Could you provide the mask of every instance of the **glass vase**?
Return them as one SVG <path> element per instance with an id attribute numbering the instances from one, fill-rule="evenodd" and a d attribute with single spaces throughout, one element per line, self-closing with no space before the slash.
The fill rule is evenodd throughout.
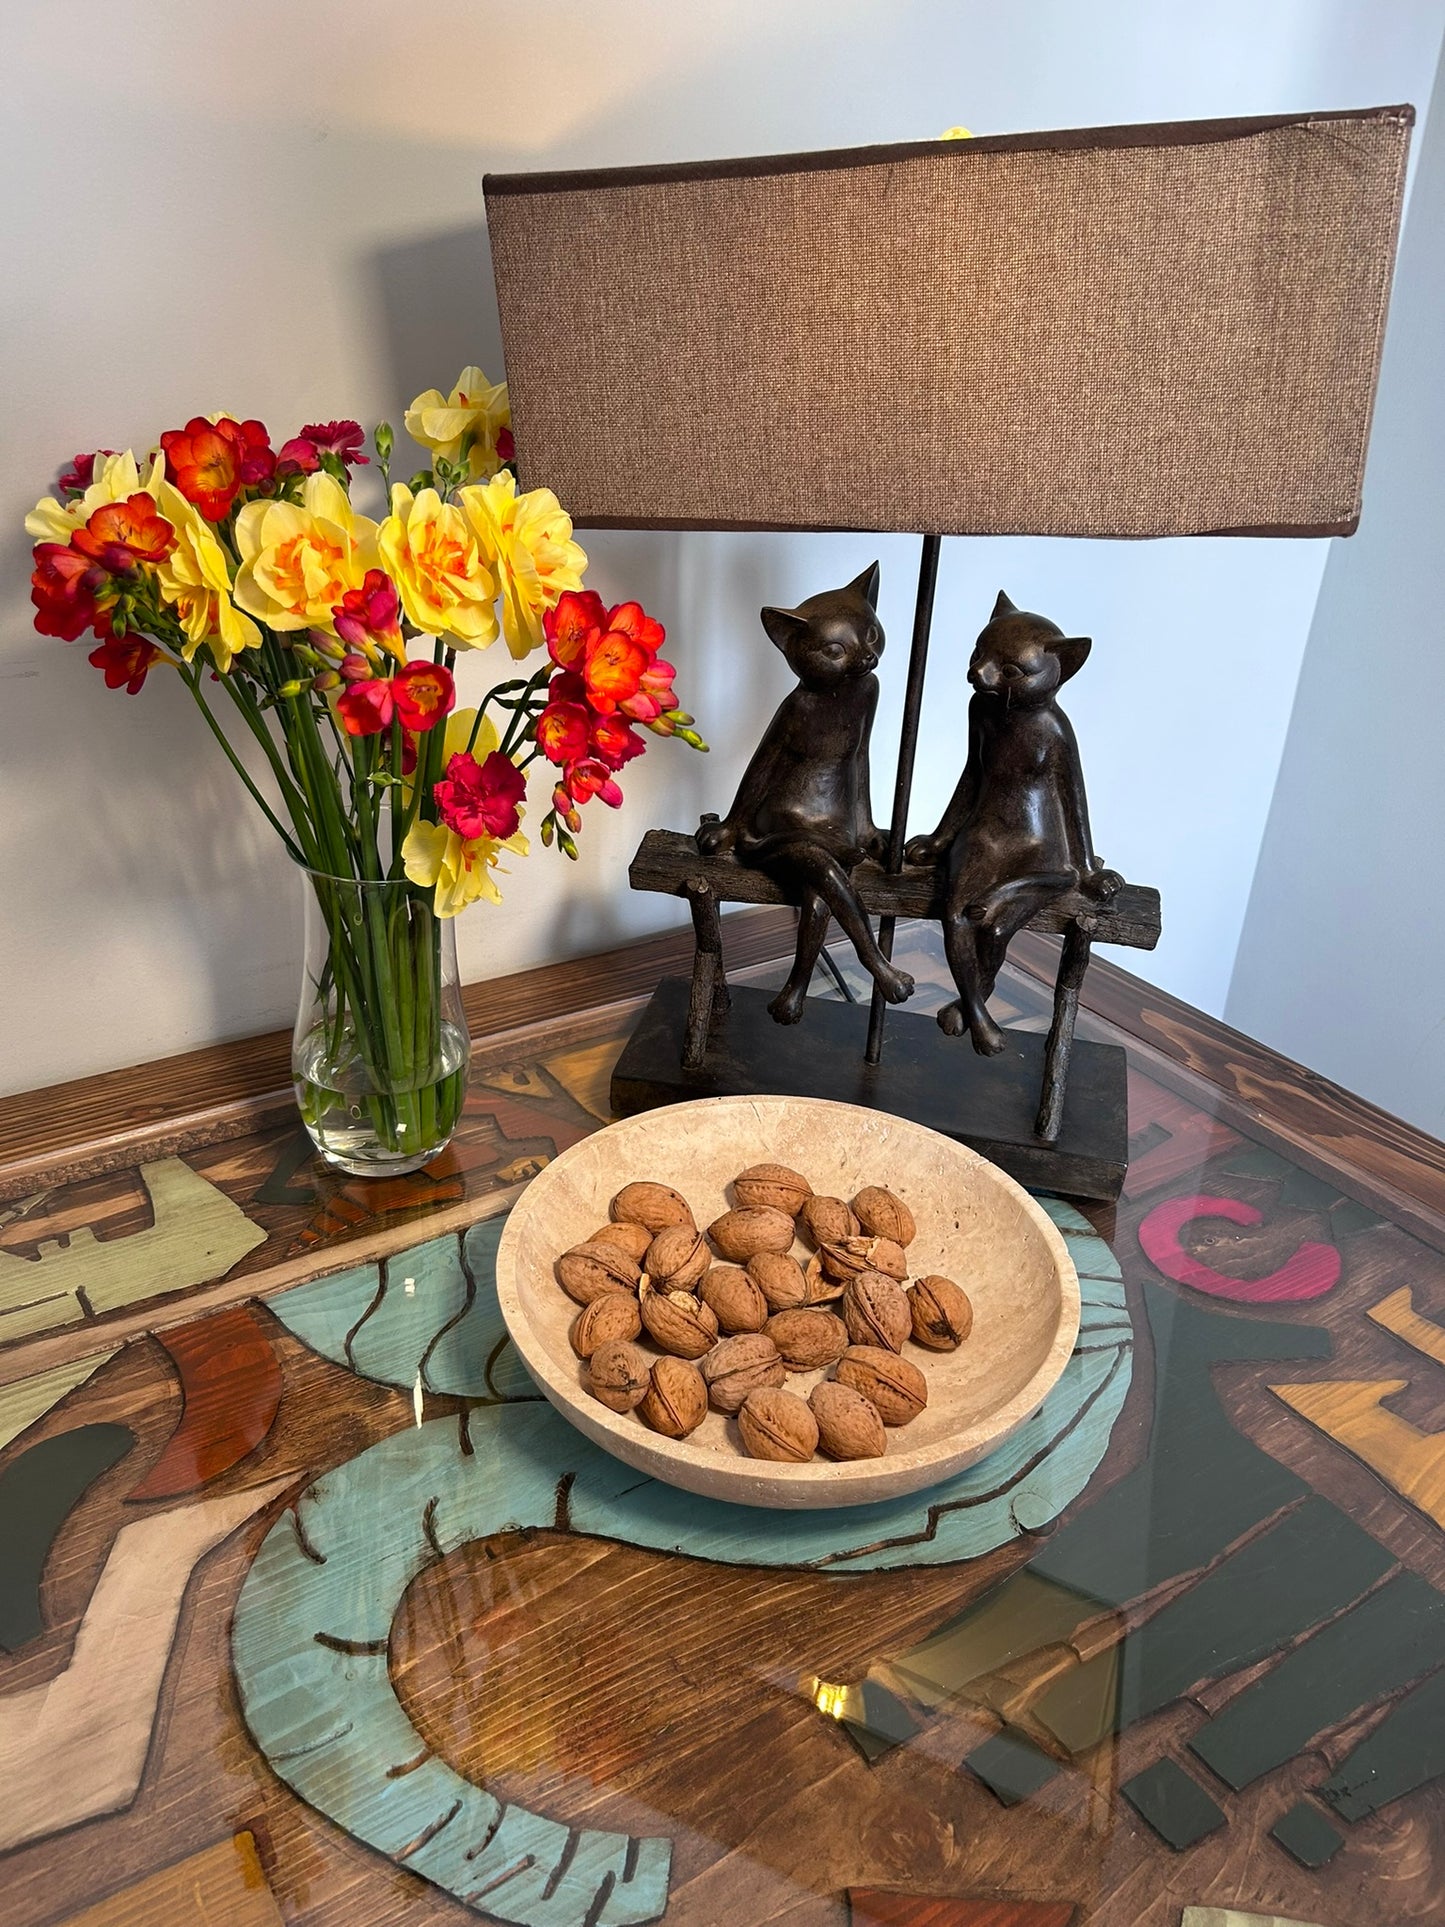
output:
<path id="1" fill-rule="evenodd" d="M 303 979 L 292 1050 L 293 1083 L 304 1126 L 322 1156 L 336 1168 L 360 1176 L 398 1175 L 421 1167 L 443 1150 L 455 1130 L 465 1094 L 471 1047 L 461 998 L 453 921 L 435 917 L 430 894 L 404 880 L 368 881 L 302 870 L 305 922 Z"/>

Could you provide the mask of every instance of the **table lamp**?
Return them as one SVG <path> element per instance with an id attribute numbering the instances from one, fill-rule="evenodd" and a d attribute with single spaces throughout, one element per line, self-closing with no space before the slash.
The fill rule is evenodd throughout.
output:
<path id="1" fill-rule="evenodd" d="M 917 532 L 924 540 L 887 849 L 853 873 L 888 958 L 896 915 L 942 915 L 938 878 L 903 861 L 941 536 L 1348 535 L 1355 530 L 1414 110 L 1395 108 L 1024 134 L 705 163 L 488 177 L 484 183 L 521 484 L 554 486 L 582 527 Z M 1010 1033 L 1002 1056 L 978 1057 L 907 1010 L 886 1014 L 826 1004 L 791 1033 L 769 1023 L 754 991 L 727 992 L 717 903 L 789 901 L 773 876 L 701 855 L 695 834 L 654 831 L 637 854 L 631 881 L 689 899 L 699 943 L 692 985 L 662 984 L 618 1065 L 616 1109 L 729 1090 L 778 1090 L 843 1098 L 910 1115 L 975 1145 L 1026 1182 L 1092 1197 L 1118 1194 L 1128 1142 L 1122 1051 L 1073 1040 L 1074 1015 L 1092 941 L 1153 945 L 1160 925 L 1156 892 L 1129 886 L 1104 903 L 1066 892 L 1030 920 L 1065 937 L 1050 1037 Z"/>

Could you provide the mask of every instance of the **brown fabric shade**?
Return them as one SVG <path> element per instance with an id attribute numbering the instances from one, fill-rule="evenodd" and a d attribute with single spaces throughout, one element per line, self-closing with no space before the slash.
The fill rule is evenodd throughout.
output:
<path id="1" fill-rule="evenodd" d="M 1120 536 L 1349 533 L 1356 524 L 1413 110 L 1402 106 L 1339 114 L 1012 136 L 706 164 L 488 178 L 485 186 L 521 482 L 552 486 L 582 524 Z"/>

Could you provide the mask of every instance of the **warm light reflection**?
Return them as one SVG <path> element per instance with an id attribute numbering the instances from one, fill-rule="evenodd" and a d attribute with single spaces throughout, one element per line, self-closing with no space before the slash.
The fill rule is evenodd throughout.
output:
<path id="1" fill-rule="evenodd" d="M 844 1685 L 827 1682 L 813 1676 L 807 1676 L 800 1683 L 800 1691 L 827 1717 L 837 1720 L 848 1718 L 860 1719 L 863 1712 L 860 1688 L 856 1685 Z"/>

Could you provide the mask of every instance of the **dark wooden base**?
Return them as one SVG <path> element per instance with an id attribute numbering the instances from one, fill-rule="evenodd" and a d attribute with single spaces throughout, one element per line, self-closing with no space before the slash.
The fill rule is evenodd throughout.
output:
<path id="1" fill-rule="evenodd" d="M 616 1065 L 610 1090 L 613 1113 L 624 1116 L 672 1102 L 724 1094 L 766 1093 L 815 1096 L 892 1111 L 970 1145 L 1029 1187 L 1085 1198 L 1114 1199 L 1120 1193 L 1127 1161 L 1126 1055 L 1120 1047 L 1079 1041 L 1074 1046 L 1060 1133 L 1052 1145 L 1034 1135 L 1045 1049 L 1043 1035 L 1009 1031 L 1009 1048 L 997 1058 L 980 1058 L 965 1040 L 944 1038 L 931 1017 L 891 1011 L 881 1064 L 871 1067 L 864 1061 L 868 1007 L 812 999 L 800 1025 L 780 1026 L 767 1013 L 770 991 L 730 986 L 731 1010 L 712 1030 L 704 1063 L 693 1071 L 681 1067 L 690 985 L 680 978 L 661 981 Z"/>

